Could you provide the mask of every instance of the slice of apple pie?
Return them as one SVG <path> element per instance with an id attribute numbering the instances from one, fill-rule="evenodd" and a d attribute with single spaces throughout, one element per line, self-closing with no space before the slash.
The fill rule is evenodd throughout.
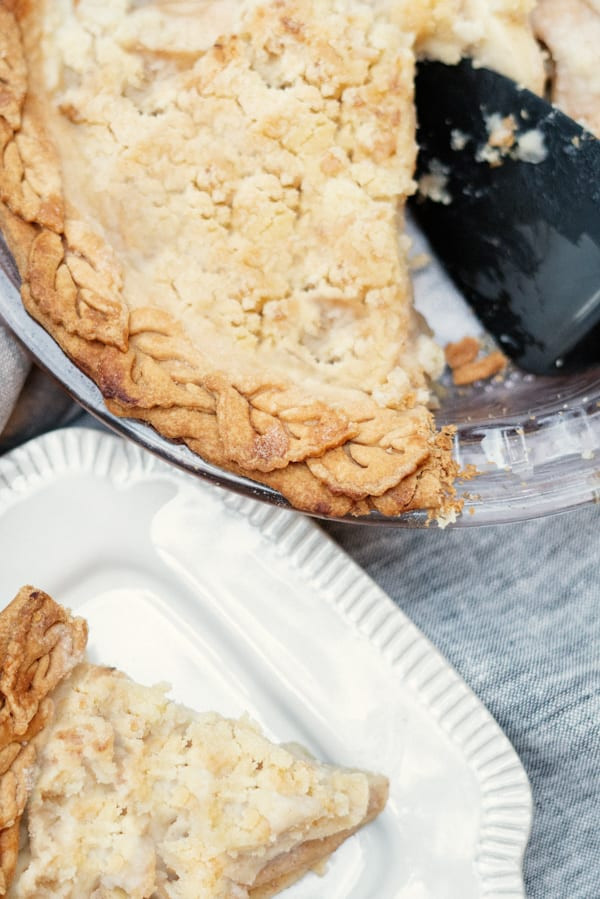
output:
<path id="1" fill-rule="evenodd" d="M 75 619 L 43 592 L 26 586 L 0 614 L 0 895 L 5 895 L 14 874 L 19 846 L 19 826 L 31 788 L 38 744 L 44 737 L 52 717 L 54 705 L 50 697 L 54 689 L 82 659 L 87 641 L 87 628 L 83 619 Z"/>
<path id="2" fill-rule="evenodd" d="M 72 617 L 42 592 L 26 587 L 0 617 L 0 634 L 11 633 L 10 643 L 0 643 L 3 695 L 12 715 L 9 748 L 2 777 L 2 795 L 11 797 L 10 816 L 3 815 L 0 836 L 0 867 L 4 876 L 0 894 L 21 899 L 81 899 L 105 897 L 196 899 L 263 899 L 275 895 L 323 861 L 349 836 L 383 810 L 388 795 L 385 777 L 316 763 L 301 748 L 273 744 L 250 719 L 228 720 L 215 713 L 197 713 L 168 700 L 164 686 L 142 687 L 118 671 L 82 662 L 86 633 L 84 621 Z M 19 819 L 22 814 L 21 845 L 17 861 Z"/>
<path id="3" fill-rule="evenodd" d="M 0 224 L 19 266 L 24 305 L 97 382 L 114 414 L 141 418 L 218 465 L 277 488 L 298 507 L 323 514 L 399 513 L 415 507 L 439 510 L 452 501 L 453 464 L 449 431 L 437 432 L 429 408 L 429 379 L 440 374 L 444 357 L 413 310 L 405 239 L 400 234 L 403 200 L 414 188 L 413 35 L 376 8 L 350 0 L 237 0 L 104 0 L 0 0 Z"/>

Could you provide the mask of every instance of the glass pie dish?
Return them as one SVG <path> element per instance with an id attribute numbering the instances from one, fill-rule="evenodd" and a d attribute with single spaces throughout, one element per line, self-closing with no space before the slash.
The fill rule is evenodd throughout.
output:
<path id="1" fill-rule="evenodd" d="M 457 389 L 446 374 L 435 388 L 438 405 L 435 417 L 439 425 L 452 424 L 456 427 L 454 454 L 462 469 L 475 466 L 477 477 L 457 482 L 458 495 L 464 499 L 464 508 L 451 527 L 480 526 L 535 518 L 572 509 L 586 503 L 600 501 L 600 365 L 583 372 L 539 378 L 509 367 L 501 377 Z M 26 313 L 20 301 L 17 272 L 3 243 L 0 247 L 0 315 L 39 364 L 57 380 L 79 404 L 113 430 L 179 468 L 222 487 L 275 505 L 288 506 L 287 501 L 276 491 L 209 464 L 186 447 L 161 437 L 153 428 L 138 421 L 118 418 L 107 411 L 97 386 L 68 359 L 51 337 Z M 414 275 L 416 303 L 441 344 L 469 335 L 482 336 L 481 328 L 437 264 L 432 260 Z M 428 523 L 425 512 L 411 512 L 393 518 L 374 513 L 364 518 L 347 517 L 344 521 L 396 527 L 425 527 Z M 428 251 L 422 237 L 416 231 L 413 236 L 416 257 Z"/>

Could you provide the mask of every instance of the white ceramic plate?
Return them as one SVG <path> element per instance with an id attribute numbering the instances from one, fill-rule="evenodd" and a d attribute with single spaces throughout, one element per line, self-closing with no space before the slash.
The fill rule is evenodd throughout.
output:
<path id="1" fill-rule="evenodd" d="M 213 708 L 229 716 L 248 710 L 275 740 L 301 742 L 322 759 L 384 772 L 391 780 L 391 799 L 381 818 L 346 843 L 332 860 L 324 879 L 312 874 L 284 894 L 291 899 L 503 899 L 524 896 L 521 865 L 531 821 L 531 799 L 526 775 L 512 747 L 483 706 L 425 638 L 374 583 L 307 518 L 196 482 L 119 438 L 75 428 L 47 435 L 0 459 L 0 598 L 5 605 L 25 582 L 41 587 L 88 619 L 90 626 L 89 658 L 120 667 L 142 682 L 170 681 L 176 698 L 199 709 Z"/>

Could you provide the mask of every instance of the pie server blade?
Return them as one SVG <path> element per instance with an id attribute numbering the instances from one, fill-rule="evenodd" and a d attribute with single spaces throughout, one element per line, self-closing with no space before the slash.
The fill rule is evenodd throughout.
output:
<path id="1" fill-rule="evenodd" d="M 417 177 L 438 188 L 412 198 L 413 211 L 436 253 L 488 331 L 521 368 L 538 375 L 578 368 L 600 361 L 600 141 L 553 106 L 504 77 L 465 60 L 456 67 L 428 61 L 419 65 L 416 88 L 420 151 Z"/>

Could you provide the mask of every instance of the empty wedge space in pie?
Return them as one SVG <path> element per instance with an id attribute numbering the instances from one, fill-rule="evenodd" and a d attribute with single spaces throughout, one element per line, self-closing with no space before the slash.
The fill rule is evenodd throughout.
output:
<path id="1" fill-rule="evenodd" d="M 411 2 L 395 0 L 365 4 L 343 0 L 276 0 L 272 2 L 169 2 L 0 0 L 0 225 L 20 270 L 24 306 L 98 384 L 113 414 L 141 419 L 218 466 L 275 488 L 298 508 L 324 515 L 400 514 L 410 509 L 427 509 L 440 520 L 458 511 L 451 428 L 437 429 L 430 408 L 430 382 L 443 372 L 443 353 L 414 309 L 402 220 L 405 198 L 415 190 L 414 64 L 418 52 L 455 62 L 465 52 L 539 90 L 544 80 L 542 56 L 529 25 L 529 0 Z"/>
<path id="2" fill-rule="evenodd" d="M 275 895 L 320 864 L 352 834 L 383 811 L 389 786 L 384 776 L 318 763 L 300 746 L 272 744 L 250 718 L 227 719 L 214 712 L 196 712 L 168 700 L 165 685 L 150 687 L 135 683 L 122 672 L 84 661 L 88 625 L 40 590 L 25 586 L 0 615 L 1 746 L 0 895 L 36 899 L 79 899 L 83 897 L 124 896 L 133 899 L 160 897 L 179 899 L 263 899 Z"/>

